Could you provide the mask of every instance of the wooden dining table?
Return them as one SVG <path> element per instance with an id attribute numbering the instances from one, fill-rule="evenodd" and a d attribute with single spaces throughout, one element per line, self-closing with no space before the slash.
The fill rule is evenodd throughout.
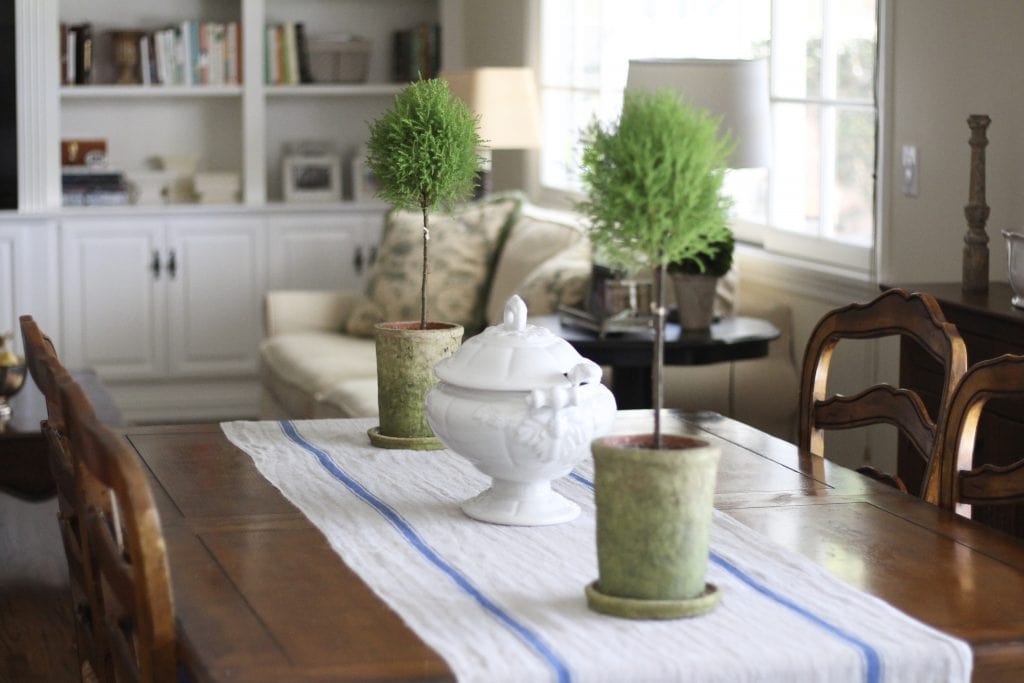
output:
<path id="1" fill-rule="evenodd" d="M 345 565 L 318 529 L 257 471 L 250 457 L 230 443 L 217 424 L 122 428 L 122 433 L 148 467 L 161 517 L 169 559 L 182 660 L 195 680 L 295 681 L 356 680 L 453 680 L 449 667 Z M 1019 540 L 931 506 L 737 421 L 712 413 L 669 413 L 665 418 L 666 430 L 699 436 L 719 445 L 722 452 L 714 506 L 786 549 L 805 556 L 837 577 L 944 632 L 967 641 L 974 653 L 974 681 L 1024 681 L 1024 544 Z M 618 432 L 650 431 L 651 411 L 620 411 L 614 430 Z"/>

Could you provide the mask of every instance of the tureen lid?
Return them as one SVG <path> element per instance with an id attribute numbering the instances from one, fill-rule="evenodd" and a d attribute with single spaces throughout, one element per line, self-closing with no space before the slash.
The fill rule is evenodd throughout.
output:
<path id="1" fill-rule="evenodd" d="M 569 343 L 546 328 L 527 323 L 527 308 L 524 301 L 517 295 L 513 295 L 505 305 L 503 323 L 486 328 L 483 332 L 466 340 L 453 355 L 440 361 L 433 370 L 441 381 L 465 388 L 489 390 L 526 391 L 541 388 L 600 382 L 601 368 L 591 361 L 582 357 Z"/>

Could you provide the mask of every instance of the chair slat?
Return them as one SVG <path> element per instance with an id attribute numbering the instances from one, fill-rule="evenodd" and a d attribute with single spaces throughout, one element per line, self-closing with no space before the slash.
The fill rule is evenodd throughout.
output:
<path id="1" fill-rule="evenodd" d="M 1024 503 L 1024 459 L 1007 466 L 997 466 L 989 464 L 959 473 L 959 502 L 969 504 L 986 504 L 991 505 Z"/>
<path id="2" fill-rule="evenodd" d="M 920 453 L 929 456 L 934 440 L 936 427 L 919 395 L 907 389 L 881 384 L 869 388 L 853 396 L 838 395 L 814 404 L 814 421 L 820 429 L 847 429 L 882 423 L 891 424 L 901 429 Z"/>

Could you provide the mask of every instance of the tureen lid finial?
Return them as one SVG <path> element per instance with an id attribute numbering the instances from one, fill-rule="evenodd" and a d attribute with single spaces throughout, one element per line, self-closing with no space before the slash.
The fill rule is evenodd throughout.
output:
<path id="1" fill-rule="evenodd" d="M 504 326 L 506 330 L 517 332 L 521 332 L 525 330 L 527 322 L 527 308 L 525 303 L 522 298 L 514 294 L 507 300 L 504 311 Z"/>

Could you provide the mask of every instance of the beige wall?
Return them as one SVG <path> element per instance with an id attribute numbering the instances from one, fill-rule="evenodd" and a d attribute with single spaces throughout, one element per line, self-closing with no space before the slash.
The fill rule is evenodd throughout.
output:
<path id="1" fill-rule="evenodd" d="M 1007 280 L 1006 253 L 1000 229 L 1024 227 L 1024 1 L 1014 0 L 891 0 L 893 36 L 889 109 L 890 122 L 889 201 L 885 208 L 880 265 L 880 278 L 907 281 L 960 280 L 963 239 L 966 228 L 962 207 L 967 203 L 970 153 L 966 120 L 969 114 L 988 114 L 992 119 L 987 150 L 987 203 L 992 207 L 987 231 L 990 238 L 990 277 L 994 280 Z M 920 195 L 904 198 L 899 189 L 899 150 L 903 144 L 917 144 L 920 161 Z"/>

